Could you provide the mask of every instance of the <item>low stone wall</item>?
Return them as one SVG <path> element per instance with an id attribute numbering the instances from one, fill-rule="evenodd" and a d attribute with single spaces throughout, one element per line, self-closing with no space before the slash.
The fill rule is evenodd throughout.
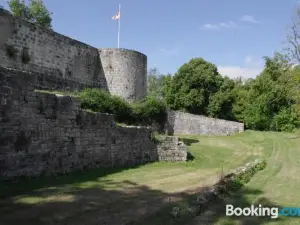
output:
<path id="1" fill-rule="evenodd" d="M 184 144 L 184 143 L 179 141 L 177 137 L 171 136 L 167 136 L 169 137 L 164 137 L 161 141 L 161 142 L 158 146 L 158 156 L 160 161 L 167 161 L 171 162 L 180 161 L 186 161 L 187 157 L 187 148 Z"/>
<path id="2" fill-rule="evenodd" d="M 175 218 L 181 215 L 189 216 L 187 217 L 192 218 L 198 216 L 206 210 L 213 204 L 227 196 L 232 192 L 237 190 L 247 183 L 258 171 L 263 170 L 266 166 L 266 161 L 261 159 L 257 159 L 245 165 L 233 170 L 221 179 L 217 183 L 205 190 L 203 190 L 198 194 L 196 199 L 193 200 L 186 204 L 184 208 L 180 207 L 173 207 L 171 214 Z"/>
<path id="3" fill-rule="evenodd" d="M 57 96 L 53 94 L 34 92 L 36 74 L 16 73 L 10 73 L 6 74 L 0 71 L 0 173 L 1 179 L 9 179 L 20 176 L 38 176 L 42 174 L 56 174 L 96 167 L 115 167 L 135 165 L 160 160 L 168 160 L 179 151 L 176 147 L 179 141 L 174 138 L 162 146 L 170 146 L 168 159 L 162 154 L 162 147 L 151 139 L 152 129 L 145 127 L 120 127 L 116 125 L 113 115 L 86 112 L 81 110 L 78 101 L 68 96 Z M 176 156 L 173 160 L 180 160 Z"/>
<path id="4" fill-rule="evenodd" d="M 244 124 L 236 122 L 218 119 L 206 117 L 204 116 L 191 114 L 178 111 L 168 110 L 167 117 L 167 122 L 165 126 L 165 129 L 168 134 L 181 134 L 204 135 L 229 135 L 235 133 L 244 132 Z"/>
<path id="5" fill-rule="evenodd" d="M 14 95 L 11 100 L 12 104 L 1 108 L 1 116 L 0 129 L 1 133 L 0 144 L 0 169 L 2 178 L 10 178 L 18 176 L 37 176 L 41 174 L 49 174 L 66 173 L 70 171 L 96 167 L 100 166 L 103 167 L 126 166 L 149 162 L 157 161 L 158 157 L 155 144 L 151 140 L 151 130 L 147 128 L 127 128 L 115 126 L 113 115 L 95 114 L 78 110 L 78 103 L 69 97 L 58 97 L 47 93 L 27 92 L 21 96 L 22 100 L 17 100 Z"/>

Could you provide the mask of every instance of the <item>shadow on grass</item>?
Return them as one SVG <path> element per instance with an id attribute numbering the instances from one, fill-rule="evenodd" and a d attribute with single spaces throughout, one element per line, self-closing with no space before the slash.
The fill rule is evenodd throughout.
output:
<path id="1" fill-rule="evenodd" d="M 267 222 L 276 222 L 284 225 L 284 218 L 280 217 L 274 219 L 269 216 L 226 216 L 226 205 L 232 205 L 236 208 L 237 207 L 243 208 L 247 207 L 251 207 L 251 205 L 258 206 L 260 203 L 262 207 L 271 207 L 269 208 L 276 207 L 281 208 L 283 207 L 275 203 L 264 197 L 260 197 L 254 202 L 248 200 L 249 195 L 262 196 L 263 192 L 259 190 L 244 187 L 239 191 L 233 195 L 227 198 L 217 201 L 213 204 L 201 215 L 195 218 L 190 222 L 186 225 L 196 225 L 215 224 L 232 225 L 236 224 L 247 225 L 261 225 Z"/>
<path id="2" fill-rule="evenodd" d="M 191 154 L 193 153 L 187 152 L 187 161 L 192 161 L 196 158 Z"/>
<path id="3" fill-rule="evenodd" d="M 146 164 L 141 164 L 137 165 L 120 168 L 101 168 L 91 169 L 83 171 L 72 172 L 68 174 L 64 174 L 55 176 L 42 176 L 34 178 L 24 177 L 11 181 L 0 181 L 0 199 L 3 198 L 10 197 L 14 195 L 25 194 L 32 192 L 37 189 L 45 188 L 51 186 L 57 186 L 55 187 L 63 186 L 67 184 L 78 183 L 85 182 L 97 179 L 112 174 L 121 172 L 125 170 L 136 169 Z"/>
<path id="4" fill-rule="evenodd" d="M 95 178 L 88 181 L 89 186 L 82 186 L 78 181 L 78 179 L 70 180 L 68 184 L 58 186 L 54 186 L 49 182 L 47 188 L 45 184 L 43 189 L 37 189 L 25 195 L 17 196 L 13 196 L 0 200 L 0 225 L 7 225 L 13 224 L 18 225 L 28 224 L 33 225 L 54 225 L 52 224 L 77 225 L 87 224 L 92 225 L 126 225 L 133 224 L 145 216 L 153 214 L 168 202 L 187 197 L 184 193 L 169 194 L 158 190 L 153 190 L 146 186 L 140 185 L 130 181 L 114 182 L 116 181 L 106 180 L 105 184 L 97 181 L 99 179 Z"/>
<path id="5" fill-rule="evenodd" d="M 233 217 L 226 216 L 226 204 L 230 204 L 236 207 L 250 207 L 252 204 L 257 206 L 262 203 L 262 207 L 282 207 L 274 203 L 263 197 L 258 199 L 255 203 L 251 202 L 247 197 L 249 195 L 263 195 L 263 192 L 259 190 L 248 188 L 243 188 L 235 194 L 228 197 L 224 199 L 216 199 L 208 205 L 202 207 L 200 213 L 190 212 L 182 210 L 182 206 L 186 208 L 187 202 L 181 202 L 181 211 L 177 218 L 173 218 L 169 214 L 172 210 L 173 207 L 180 205 L 177 203 L 167 206 L 163 209 L 148 217 L 143 219 L 140 223 L 136 223 L 136 225 L 152 225 L 150 224 L 163 225 L 206 225 L 210 224 L 211 225 L 216 224 L 221 225 L 233 225 L 237 224 L 246 225 L 261 225 L 267 222 L 276 221 L 283 225 L 284 219 L 281 217 L 273 220 L 270 216 L 260 217 L 256 216 L 252 217 L 243 217 L 231 216 Z M 196 195 L 192 195 L 187 197 L 190 206 L 197 205 L 196 199 Z M 207 189 L 207 187 L 202 189 L 203 190 Z"/>
<path id="6" fill-rule="evenodd" d="M 18 182 L 19 189 L 11 188 L 10 197 L 0 200 L 0 225 L 8 225 L 12 224 L 17 225 L 25 224 L 36 225 L 48 225 L 52 224 L 77 225 L 87 224 L 92 225 L 100 224 L 119 225 L 152 225 L 191 224 L 213 224 L 225 218 L 228 222 L 241 221 L 243 225 L 259 225 L 267 221 L 272 220 L 268 217 L 259 217 L 238 218 L 225 216 L 225 204 L 231 204 L 237 207 L 250 206 L 252 203 L 248 200 L 247 195 L 262 195 L 262 191 L 244 188 L 234 195 L 224 200 L 218 199 L 206 209 L 204 208 L 204 213 L 195 218 L 195 214 L 187 214 L 175 219 L 170 214 L 173 206 L 184 203 L 196 204 L 196 199 L 197 195 L 190 192 L 172 193 L 172 194 L 157 190 L 153 190 L 147 186 L 128 181 L 117 182 L 109 180 L 99 182 L 99 178 L 116 171 L 116 169 L 112 171 L 94 170 L 84 173 L 75 173 L 57 178 L 46 177 L 33 180 Z M 263 206 L 278 206 L 265 198 L 259 200 Z M 196 191 L 198 193 L 210 187 L 203 187 Z M 21 192 L 26 194 L 16 196 Z M 25 187 L 24 192 L 20 191 Z M 12 186 L 17 185 L 14 182 Z"/>
<path id="7" fill-rule="evenodd" d="M 197 143 L 200 141 L 196 139 L 186 138 L 180 138 L 180 140 L 184 142 L 184 144 L 188 145 L 186 146 L 191 146 L 192 144 Z"/>

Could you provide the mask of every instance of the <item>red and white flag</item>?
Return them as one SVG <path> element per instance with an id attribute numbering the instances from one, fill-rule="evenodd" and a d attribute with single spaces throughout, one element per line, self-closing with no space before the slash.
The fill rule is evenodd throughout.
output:
<path id="1" fill-rule="evenodd" d="M 120 11 L 118 11 L 116 15 L 111 18 L 114 20 L 120 19 Z"/>
<path id="2" fill-rule="evenodd" d="M 119 4 L 119 9 L 116 14 L 116 15 L 112 17 L 112 20 L 118 20 L 118 47 L 119 49 L 120 41 L 120 23 L 121 21 L 120 16 L 121 8 L 121 4 Z"/>

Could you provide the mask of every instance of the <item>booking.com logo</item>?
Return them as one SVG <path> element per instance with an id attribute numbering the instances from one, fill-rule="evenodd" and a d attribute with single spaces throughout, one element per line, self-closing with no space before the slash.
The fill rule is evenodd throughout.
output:
<path id="1" fill-rule="evenodd" d="M 275 219 L 279 217 L 280 216 L 285 216 L 300 217 L 300 208 L 290 207 L 284 207 L 280 209 L 277 207 L 262 207 L 262 205 L 254 206 L 253 204 L 252 206 L 243 208 L 235 207 L 232 205 L 226 205 L 226 216 L 269 216 L 270 218 Z"/>

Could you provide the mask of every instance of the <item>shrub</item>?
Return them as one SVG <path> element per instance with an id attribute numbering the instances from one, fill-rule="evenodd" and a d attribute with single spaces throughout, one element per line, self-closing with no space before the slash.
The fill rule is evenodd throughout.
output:
<path id="1" fill-rule="evenodd" d="M 132 123 L 133 117 L 132 109 L 130 105 L 122 99 L 116 96 L 112 96 L 107 92 L 103 90 L 99 89 L 85 89 L 84 91 L 80 93 L 80 98 L 82 102 L 80 106 L 84 109 L 89 109 L 96 112 L 107 113 L 114 114 L 116 118 L 116 121 L 121 122 L 123 122 Z"/>
<path id="2" fill-rule="evenodd" d="M 243 186 L 250 181 L 250 180 L 257 172 L 262 170 L 266 168 L 267 163 L 266 160 L 262 160 L 254 166 L 241 173 L 240 173 L 234 177 L 229 188 L 230 190 L 235 191 L 242 187 Z"/>
<path id="3" fill-rule="evenodd" d="M 295 111 L 291 108 L 283 108 L 278 114 L 274 116 L 271 124 L 271 128 L 272 130 L 281 131 L 285 131 L 290 132 L 299 127 L 300 124 L 299 121 L 298 117 Z"/>
<path id="4" fill-rule="evenodd" d="M 162 135 L 157 132 L 152 132 L 151 135 L 151 140 L 156 143 L 161 143 L 165 138 L 166 137 Z"/>
<path id="5" fill-rule="evenodd" d="M 166 120 L 167 113 L 165 112 L 167 111 L 165 103 L 161 100 L 152 97 L 148 97 L 142 101 L 135 104 L 133 104 L 133 107 L 134 115 L 136 122 L 137 123 L 145 125 L 152 125 L 153 123 L 164 124 Z"/>
<path id="6" fill-rule="evenodd" d="M 164 124 L 166 119 L 166 106 L 163 101 L 152 98 L 147 98 L 139 102 L 132 104 L 128 103 L 119 97 L 110 95 L 109 93 L 103 90 L 99 89 L 86 89 L 79 93 L 80 98 L 82 102 L 81 105 L 82 108 L 91 110 L 95 112 L 107 113 L 114 114 L 117 122 L 140 125 L 151 125 L 154 123 Z"/>

